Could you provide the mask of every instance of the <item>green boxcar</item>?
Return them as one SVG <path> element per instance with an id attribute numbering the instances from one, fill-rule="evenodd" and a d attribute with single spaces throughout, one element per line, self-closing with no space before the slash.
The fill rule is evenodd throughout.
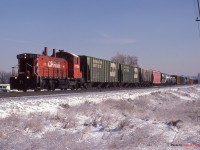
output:
<path id="1" fill-rule="evenodd" d="M 134 72 L 134 68 L 131 66 L 123 64 L 120 64 L 121 68 L 120 66 L 121 70 L 121 82 L 124 83 L 133 83 Z"/>
<path id="2" fill-rule="evenodd" d="M 88 56 L 80 56 L 81 62 L 81 70 L 84 78 L 86 82 L 97 83 L 110 82 L 114 83 L 119 82 L 119 63 L 112 62 L 110 61 L 97 58 Z"/>
<path id="3" fill-rule="evenodd" d="M 134 71 L 133 82 L 136 83 L 140 83 L 140 68 L 136 67 L 134 67 Z"/>
<path id="4" fill-rule="evenodd" d="M 139 73 L 140 69 L 136 67 L 130 66 L 131 65 L 120 64 L 121 76 L 120 74 L 121 78 L 121 82 L 124 83 L 139 83 L 140 79 L 139 81 L 140 78 Z"/>

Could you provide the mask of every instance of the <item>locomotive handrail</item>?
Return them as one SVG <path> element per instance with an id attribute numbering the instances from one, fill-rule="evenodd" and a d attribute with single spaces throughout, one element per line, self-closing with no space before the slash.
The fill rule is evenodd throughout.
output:
<path id="1" fill-rule="evenodd" d="M 25 64 L 28 65 L 28 66 L 33 67 L 33 66 L 27 63 Z"/>
<path id="2" fill-rule="evenodd" d="M 15 69 L 16 68 L 20 67 L 18 65 L 18 64 L 14 66 L 13 65 L 11 74 L 14 78 L 16 76 Z"/>

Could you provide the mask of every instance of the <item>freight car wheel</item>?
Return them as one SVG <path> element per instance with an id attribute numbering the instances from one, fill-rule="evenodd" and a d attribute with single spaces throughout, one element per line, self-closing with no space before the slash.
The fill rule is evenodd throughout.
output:
<path id="1" fill-rule="evenodd" d="M 86 90 L 88 89 L 88 90 L 92 89 L 92 87 L 91 83 L 87 83 L 84 85 Z"/>

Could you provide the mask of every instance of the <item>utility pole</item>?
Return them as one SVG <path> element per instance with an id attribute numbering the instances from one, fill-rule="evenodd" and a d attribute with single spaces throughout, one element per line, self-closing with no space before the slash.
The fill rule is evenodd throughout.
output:
<path id="1" fill-rule="evenodd" d="M 199 15 L 196 20 L 196 21 L 200 21 L 200 9 L 199 0 L 197 0 L 198 11 L 198 15 Z"/>

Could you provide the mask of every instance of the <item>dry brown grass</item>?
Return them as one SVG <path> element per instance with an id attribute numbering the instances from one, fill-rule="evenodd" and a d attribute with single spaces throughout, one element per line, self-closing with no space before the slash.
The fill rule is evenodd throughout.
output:
<path id="1" fill-rule="evenodd" d="M 172 94 L 168 93 L 155 92 L 147 96 L 141 96 L 133 100 L 129 99 L 117 101 L 112 99 L 98 103 L 91 102 L 87 101 L 79 105 L 71 106 L 66 103 L 60 104 L 58 111 L 54 114 L 47 112 L 29 114 L 28 116 L 19 116 L 13 115 L 7 118 L 0 119 L 0 149 L 13 149 L 17 150 L 26 149 L 31 149 L 35 150 L 42 149 L 99 149 L 136 149 L 141 146 L 149 149 L 153 149 L 152 146 L 157 146 L 168 142 L 166 138 L 169 138 L 173 132 L 177 134 L 174 138 L 174 143 L 189 142 L 198 142 L 199 134 L 192 135 L 191 133 L 183 140 L 181 139 L 184 131 L 187 136 L 187 130 L 186 126 L 193 128 L 194 126 L 199 127 L 200 109 L 199 111 L 200 104 L 200 100 L 188 101 L 182 101 Z M 26 131 L 31 131 L 32 134 L 26 134 Z M 41 138 L 36 136 L 38 134 L 42 134 Z M 50 130 L 47 129 L 50 125 Z M 22 144 L 23 148 L 20 147 Z M 188 96 L 187 94 L 183 95 Z"/>
<path id="2" fill-rule="evenodd" d="M 25 122 L 25 128 L 23 129 L 27 130 L 27 129 L 32 131 L 33 132 L 41 132 L 43 130 L 44 124 L 43 118 L 44 120 L 44 118 L 40 116 L 39 116 L 36 114 L 33 114 L 29 115 L 29 116 Z"/>

